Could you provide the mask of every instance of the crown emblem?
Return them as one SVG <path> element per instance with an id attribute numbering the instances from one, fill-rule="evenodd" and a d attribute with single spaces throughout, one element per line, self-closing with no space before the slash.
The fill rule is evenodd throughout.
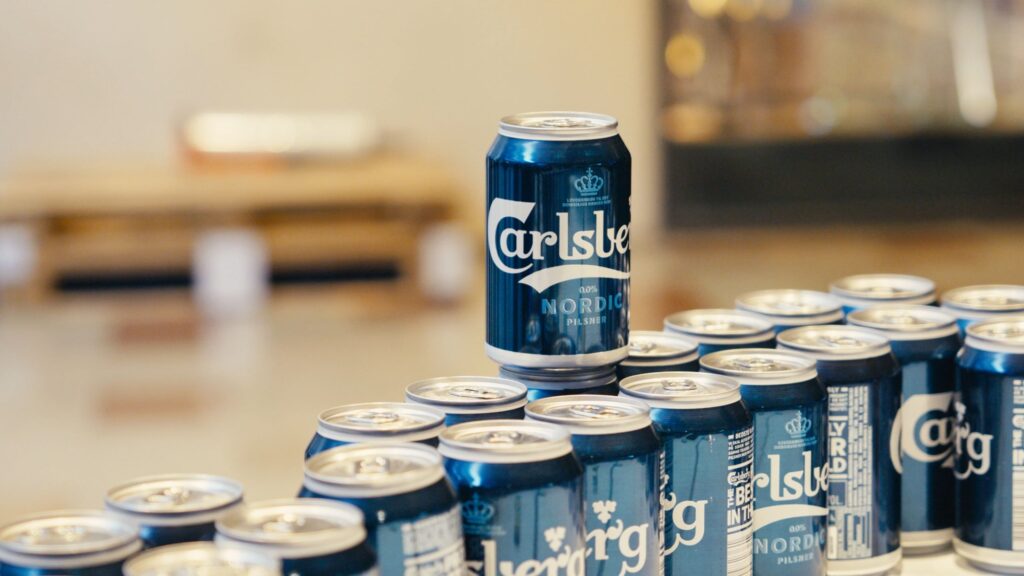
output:
<path id="1" fill-rule="evenodd" d="M 803 436 L 807 434 L 813 424 L 810 419 L 805 417 L 801 413 L 797 413 L 794 418 L 786 422 L 785 427 L 786 431 L 792 436 Z"/>
<path id="2" fill-rule="evenodd" d="M 488 523 L 493 517 L 495 513 L 494 505 L 480 499 L 478 494 L 474 494 L 469 501 L 462 503 L 461 512 L 464 521 L 468 524 L 480 525 Z"/>
<path id="3" fill-rule="evenodd" d="M 580 195 L 588 197 L 596 195 L 604 186 L 604 179 L 594 174 L 592 168 L 588 168 L 586 175 L 575 180 L 574 186 Z"/>
<path id="4" fill-rule="evenodd" d="M 552 551 L 557 552 L 561 547 L 563 541 L 565 540 L 566 530 L 563 526 L 557 526 L 546 529 L 544 533 L 544 536 L 548 544 Z"/>

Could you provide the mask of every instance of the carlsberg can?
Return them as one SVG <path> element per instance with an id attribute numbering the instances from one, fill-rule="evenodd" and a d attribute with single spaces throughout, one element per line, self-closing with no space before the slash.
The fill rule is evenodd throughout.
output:
<path id="1" fill-rule="evenodd" d="M 610 116 L 578 112 L 537 112 L 503 117 L 498 134 L 487 156 L 487 312 L 486 351 L 497 364 L 533 368 L 611 365 L 627 356 L 630 263 L 629 252 L 631 157 L 618 133 L 617 121 Z"/>

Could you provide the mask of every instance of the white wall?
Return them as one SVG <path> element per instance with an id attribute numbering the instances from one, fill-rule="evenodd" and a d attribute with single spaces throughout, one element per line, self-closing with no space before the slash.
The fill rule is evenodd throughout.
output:
<path id="1" fill-rule="evenodd" d="M 653 224 L 659 184 L 655 120 L 659 55 L 655 0 L 332 0 L 277 2 L 269 0 L 81 1 L 10 1 L 0 4 L 0 171 L 28 163 L 174 161 L 173 121 L 193 109 L 306 110 L 359 109 L 377 114 L 403 147 L 420 150 L 451 165 L 472 202 L 479 202 L 483 181 L 483 158 L 501 115 L 517 111 L 566 108 L 606 112 L 619 116 L 624 137 L 634 156 L 634 210 L 637 226 Z"/>

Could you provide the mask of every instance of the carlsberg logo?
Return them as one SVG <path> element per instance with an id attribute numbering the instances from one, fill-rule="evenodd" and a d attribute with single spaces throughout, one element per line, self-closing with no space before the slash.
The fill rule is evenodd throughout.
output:
<path id="1" fill-rule="evenodd" d="M 956 401 L 955 406 L 956 413 L 955 452 L 955 465 L 953 471 L 955 477 L 962 480 L 972 475 L 985 475 L 991 467 L 991 447 L 993 436 L 972 430 L 971 424 L 965 421 L 966 409 L 964 404 Z"/>
<path id="2" fill-rule="evenodd" d="M 594 227 L 581 229 L 578 222 L 574 227 L 569 212 L 557 212 L 558 229 L 545 231 L 514 227 L 514 223 L 525 224 L 535 208 L 535 203 L 495 198 L 489 207 L 487 221 L 488 246 L 490 259 L 499 270 L 508 274 L 517 274 L 532 271 L 518 281 L 540 292 L 561 282 L 586 278 L 601 278 L 624 279 L 629 277 L 628 272 L 592 264 L 575 263 L 598 258 L 607 258 L 616 254 L 626 254 L 629 249 L 629 225 L 605 228 L 606 216 L 604 210 L 593 210 Z M 557 265 L 542 267 L 546 256 L 556 256 Z M 513 220 L 512 226 L 499 230 L 504 221 Z M 506 264 L 502 257 L 513 260 L 513 265 Z"/>
<path id="3" fill-rule="evenodd" d="M 890 454 L 893 464 L 897 471 L 902 473 L 901 456 L 908 457 L 919 462 L 928 464 L 941 462 L 943 467 L 953 467 L 953 456 L 954 420 L 950 412 L 953 396 L 952 392 L 931 394 L 918 394 L 906 399 L 896 416 L 890 439 Z"/>
<path id="4" fill-rule="evenodd" d="M 498 559 L 498 548 L 495 540 L 482 540 L 484 556 L 483 560 L 467 561 L 467 565 L 473 574 L 480 576 L 584 576 L 585 550 L 575 550 L 561 540 L 566 536 L 565 527 L 554 527 L 545 531 L 544 535 L 554 554 L 542 560 L 530 559 L 519 562 Z"/>
<path id="5" fill-rule="evenodd" d="M 592 544 L 592 548 L 587 552 L 599 561 L 608 561 L 610 557 L 609 550 L 617 551 L 622 560 L 617 572 L 618 576 L 637 573 L 644 569 L 647 562 L 647 537 L 649 524 L 625 526 L 621 519 L 612 520 L 619 503 L 612 500 L 591 502 L 591 509 L 604 526 L 591 531 L 587 535 L 588 544 Z M 608 574 L 616 574 L 614 564 Z"/>
<path id="6" fill-rule="evenodd" d="M 755 531 L 762 527 L 779 521 L 810 516 L 823 516 L 827 514 L 827 508 L 805 503 L 809 499 L 827 492 L 829 479 L 829 464 L 813 466 L 811 451 L 802 451 L 802 465 L 798 470 L 782 471 L 782 457 L 778 454 L 768 454 L 769 471 L 755 474 L 754 483 L 757 488 L 769 488 L 767 501 L 761 501 L 759 493 L 754 512 L 753 528 Z"/>

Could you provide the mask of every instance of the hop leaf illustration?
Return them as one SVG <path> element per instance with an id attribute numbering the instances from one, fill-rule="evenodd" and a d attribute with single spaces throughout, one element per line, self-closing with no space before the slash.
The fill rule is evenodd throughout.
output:
<path id="1" fill-rule="evenodd" d="M 557 552 L 561 546 L 566 534 L 566 530 L 563 526 L 550 527 L 544 532 L 544 536 L 550 547 L 553 552 Z"/>
<path id="2" fill-rule="evenodd" d="M 601 522 L 607 524 L 616 509 L 617 505 L 616 501 L 607 500 L 602 501 L 597 501 L 593 502 L 592 507 L 594 512 L 598 517 Z"/>

